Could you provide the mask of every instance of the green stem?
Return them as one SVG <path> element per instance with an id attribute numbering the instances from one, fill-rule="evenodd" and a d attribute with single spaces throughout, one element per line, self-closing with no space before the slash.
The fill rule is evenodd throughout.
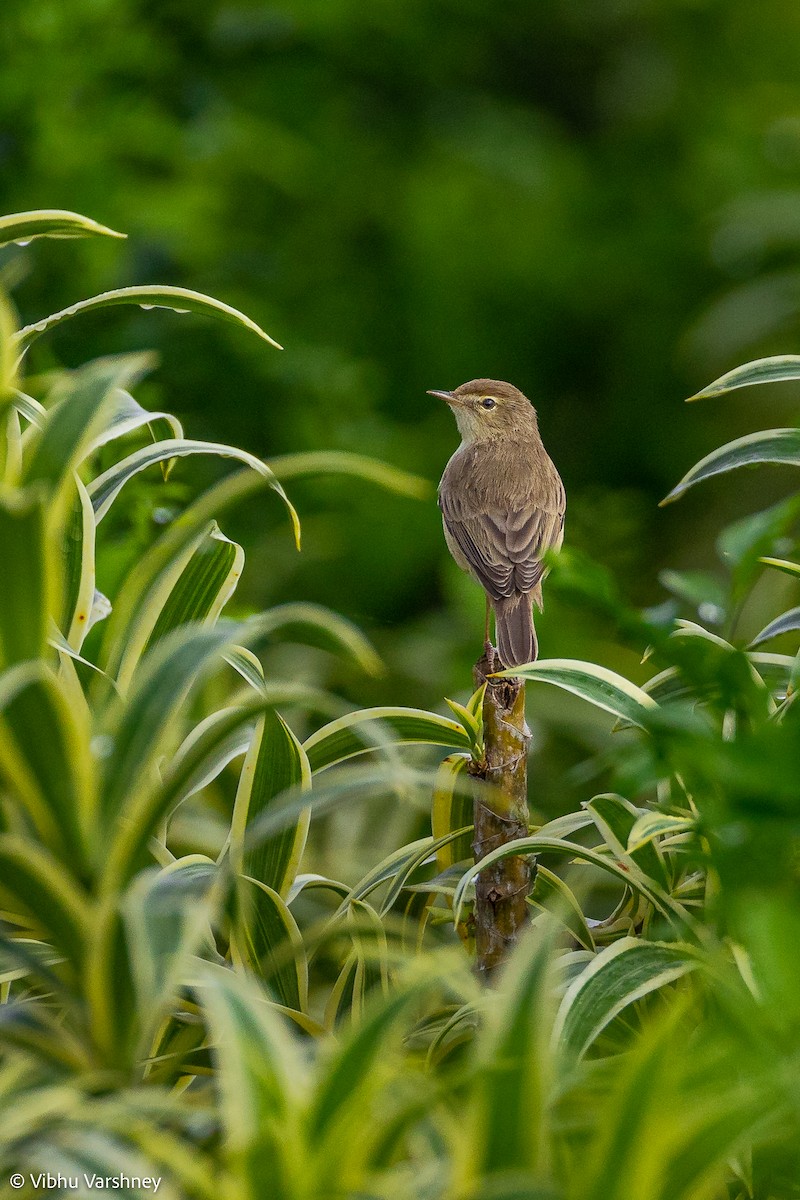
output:
<path id="1" fill-rule="evenodd" d="M 524 681 L 515 679 L 486 679 L 486 672 L 492 668 L 483 657 L 475 667 L 476 685 L 487 683 L 483 707 L 485 757 L 483 763 L 473 765 L 472 774 L 489 785 L 476 789 L 474 812 L 474 856 L 476 864 L 496 847 L 528 835 L 529 815 L 527 799 L 527 754 L 530 735 L 525 722 L 525 700 Z M 498 967 L 528 921 L 527 899 L 531 884 L 530 858 L 512 855 L 479 873 L 476 883 L 475 930 L 478 971 L 486 978 Z"/>

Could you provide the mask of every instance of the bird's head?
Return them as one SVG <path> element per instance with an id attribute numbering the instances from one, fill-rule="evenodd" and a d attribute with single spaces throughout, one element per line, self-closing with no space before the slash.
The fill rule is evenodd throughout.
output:
<path id="1" fill-rule="evenodd" d="M 428 394 L 441 398 L 451 407 L 464 443 L 517 435 L 537 429 L 536 413 L 526 396 L 517 388 L 506 382 L 488 379 L 476 379 L 463 384 L 453 391 L 430 390 Z"/>

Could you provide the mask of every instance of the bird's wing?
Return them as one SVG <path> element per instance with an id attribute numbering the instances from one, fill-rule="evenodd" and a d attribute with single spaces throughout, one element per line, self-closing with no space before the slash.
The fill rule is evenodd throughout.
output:
<path id="1" fill-rule="evenodd" d="M 563 535 L 564 511 L 558 495 L 545 507 L 526 507 L 518 511 L 503 511 L 497 508 L 482 512 L 466 507 L 452 493 L 440 495 L 440 505 L 446 530 L 461 550 L 475 576 L 493 600 L 533 591 L 546 570 L 541 558 L 546 551 L 559 546 Z"/>

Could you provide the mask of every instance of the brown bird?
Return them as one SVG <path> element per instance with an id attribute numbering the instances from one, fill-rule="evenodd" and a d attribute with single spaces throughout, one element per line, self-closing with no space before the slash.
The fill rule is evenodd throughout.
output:
<path id="1" fill-rule="evenodd" d="M 494 610 L 499 657 L 508 668 L 536 660 L 538 648 L 532 612 L 532 601 L 542 610 L 541 584 L 546 571 L 542 555 L 561 546 L 566 502 L 564 488 L 556 468 L 546 452 L 539 433 L 536 411 L 524 394 L 508 382 L 477 378 L 451 391 L 429 391 L 450 405 L 463 441 L 446 466 L 438 492 L 446 542 L 454 560 L 484 588 L 487 601 L 485 638 L 487 655 L 492 649 L 489 640 L 489 606 Z"/>

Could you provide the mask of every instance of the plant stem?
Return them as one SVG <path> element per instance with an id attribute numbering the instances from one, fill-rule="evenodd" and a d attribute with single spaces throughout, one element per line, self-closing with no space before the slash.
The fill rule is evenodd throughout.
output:
<path id="1" fill-rule="evenodd" d="M 486 679 L 487 673 L 494 669 L 484 656 L 476 665 L 474 671 L 476 686 L 487 683 L 483 706 L 485 755 L 483 763 L 473 765 L 471 773 L 486 782 L 489 787 L 476 789 L 474 809 L 474 859 L 477 864 L 489 851 L 528 834 L 529 816 L 527 797 L 527 754 L 530 735 L 525 722 L 525 698 L 524 681 L 516 679 Z M 527 897 L 531 887 L 531 866 L 528 857 L 512 856 L 502 860 L 479 874 L 476 882 L 475 929 L 478 972 L 486 979 L 500 964 L 528 921 Z"/>

